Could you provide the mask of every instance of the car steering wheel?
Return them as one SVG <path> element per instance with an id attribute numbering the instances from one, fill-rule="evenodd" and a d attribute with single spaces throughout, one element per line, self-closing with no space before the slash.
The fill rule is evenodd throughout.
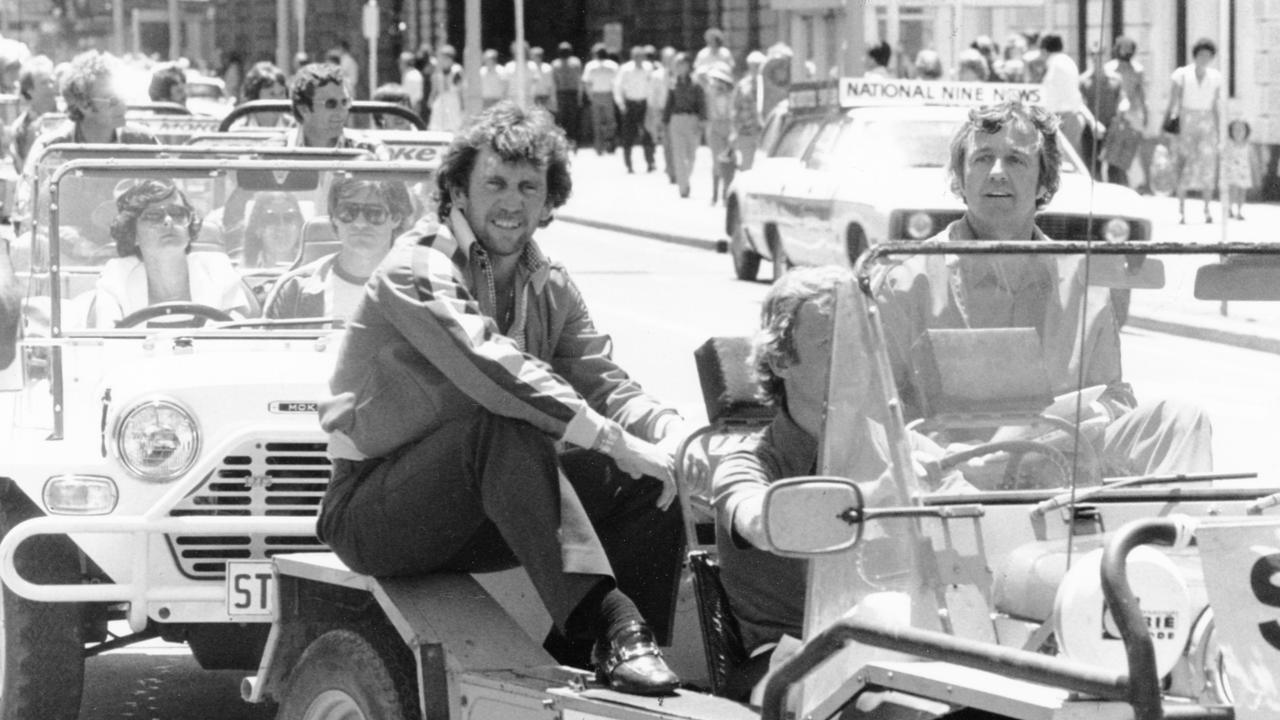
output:
<path id="1" fill-rule="evenodd" d="M 186 315 L 207 321 L 224 322 L 231 322 L 234 318 L 226 312 L 214 307 L 198 303 L 182 301 L 160 303 L 146 307 L 129 314 L 115 323 L 116 328 L 129 328 L 159 317 L 178 315 Z"/>
<path id="2" fill-rule="evenodd" d="M 1061 477 L 1063 487 L 1069 486 L 1071 476 L 1071 464 L 1064 453 L 1051 445 L 1033 440 L 1012 440 L 988 443 L 948 455 L 940 460 L 939 465 L 943 470 L 947 470 L 971 459 L 1001 452 L 1006 452 L 1009 456 L 999 490 L 1012 490 L 1027 489 L 1027 485 L 1019 476 L 1018 472 L 1025 457 L 1030 454 L 1038 454 L 1045 457 Z"/>

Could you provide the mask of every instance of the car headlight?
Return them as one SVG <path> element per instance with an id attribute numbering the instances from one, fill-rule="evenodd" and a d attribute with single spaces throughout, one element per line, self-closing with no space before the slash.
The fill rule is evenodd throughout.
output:
<path id="1" fill-rule="evenodd" d="M 932 217 L 926 212 L 914 212 L 907 218 L 906 229 L 907 235 L 912 239 L 924 239 L 931 236 L 934 232 L 934 222 Z"/>
<path id="2" fill-rule="evenodd" d="M 1103 228 L 1103 236 L 1106 241 L 1111 242 L 1123 242 L 1128 240 L 1130 236 L 1130 226 L 1128 221 L 1118 218 L 1112 218 L 1106 222 Z"/>
<path id="3" fill-rule="evenodd" d="M 197 423 L 188 412 L 174 402 L 163 400 L 149 400 L 139 404 L 123 414 L 117 426 L 117 444 L 120 460 L 126 468 L 140 479 L 158 482 L 171 481 L 189 470 L 198 455 L 200 439 Z"/>

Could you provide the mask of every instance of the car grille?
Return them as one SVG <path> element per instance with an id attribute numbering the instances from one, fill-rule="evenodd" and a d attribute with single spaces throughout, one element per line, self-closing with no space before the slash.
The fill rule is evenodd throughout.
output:
<path id="1" fill-rule="evenodd" d="M 170 511 L 170 516 L 243 517 L 279 516 L 315 517 L 330 477 L 330 466 L 325 443 L 289 443 L 251 442 L 227 455 L 198 488 Z M 313 535 L 283 536 L 256 534 L 217 536 L 167 535 L 168 544 L 184 575 L 196 579 L 222 580 L 225 576 L 227 562 L 234 560 L 263 560 L 280 553 L 322 550 L 326 547 Z"/>
<path id="2" fill-rule="evenodd" d="M 1101 239 L 1101 232 L 1109 217 L 1093 217 L 1091 231 L 1088 217 L 1049 212 L 1037 214 L 1035 220 L 1036 224 L 1050 239 L 1061 240 Z M 906 230 L 906 221 L 915 211 L 896 211 L 891 221 L 892 238 L 909 239 Z M 939 232 L 952 222 L 962 217 L 962 211 L 934 211 L 929 213 L 933 221 L 934 233 Z M 1130 220 L 1130 240 L 1146 240 L 1146 230 L 1143 223 Z"/>

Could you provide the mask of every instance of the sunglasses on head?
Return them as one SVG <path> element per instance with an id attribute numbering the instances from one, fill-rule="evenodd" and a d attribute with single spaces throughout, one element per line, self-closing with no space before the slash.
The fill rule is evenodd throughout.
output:
<path id="1" fill-rule="evenodd" d="M 351 203 L 344 202 L 338 204 L 333 216 L 339 221 L 345 223 L 354 222 L 361 213 L 370 224 L 380 225 L 386 222 L 390 216 L 390 211 L 383 205 Z"/>
<path id="2" fill-rule="evenodd" d="M 190 208 L 178 205 L 171 205 L 163 208 L 153 208 L 143 211 L 139 216 L 139 221 L 148 224 L 156 225 L 163 224 L 168 220 L 176 227 L 186 227 L 190 225 L 193 217 Z"/>
<path id="3" fill-rule="evenodd" d="M 349 98 L 343 97 L 345 98 L 328 98 L 323 101 L 323 107 L 327 110 L 335 110 L 339 108 L 347 108 L 350 106 L 351 102 Z"/>

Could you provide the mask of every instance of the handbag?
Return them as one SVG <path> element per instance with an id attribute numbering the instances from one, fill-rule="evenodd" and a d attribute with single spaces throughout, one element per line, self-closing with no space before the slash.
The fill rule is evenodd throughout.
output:
<path id="1" fill-rule="evenodd" d="M 1163 121 L 1161 127 L 1163 131 L 1168 134 L 1175 135 L 1179 134 L 1180 130 L 1180 117 L 1175 115 L 1173 116 L 1166 116 Z"/>

